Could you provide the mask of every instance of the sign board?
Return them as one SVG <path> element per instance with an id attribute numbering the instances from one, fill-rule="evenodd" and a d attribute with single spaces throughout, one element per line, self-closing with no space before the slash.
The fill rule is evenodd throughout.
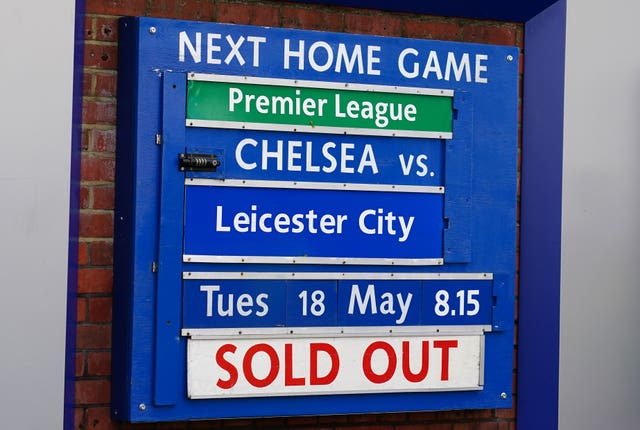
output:
<path id="1" fill-rule="evenodd" d="M 518 81 L 517 48 L 143 18 L 122 19 L 120 49 L 115 259 L 114 416 L 133 422 L 259 416 L 305 415 L 510 407 L 513 344 Z"/>

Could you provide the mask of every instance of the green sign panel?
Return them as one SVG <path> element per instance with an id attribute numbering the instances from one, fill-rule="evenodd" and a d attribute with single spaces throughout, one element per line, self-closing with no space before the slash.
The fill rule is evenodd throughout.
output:
<path id="1" fill-rule="evenodd" d="M 187 103 L 187 126 L 235 128 L 262 130 L 274 130 L 371 135 L 440 138 L 452 139 L 452 91 L 419 88 L 348 84 L 325 82 L 232 77 L 191 74 L 188 82 Z"/>

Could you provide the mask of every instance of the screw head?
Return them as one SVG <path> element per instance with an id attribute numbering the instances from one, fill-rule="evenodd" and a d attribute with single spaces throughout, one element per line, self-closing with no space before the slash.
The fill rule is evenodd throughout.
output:
<path id="1" fill-rule="evenodd" d="M 507 393 L 503 392 L 500 394 L 500 398 L 503 400 L 506 400 L 507 398 Z"/>
<path id="2" fill-rule="evenodd" d="M 146 409 L 146 405 L 144 403 L 140 403 L 138 407 L 140 411 L 145 411 Z"/>
<path id="3" fill-rule="evenodd" d="M 152 26 L 149 29 L 149 33 L 151 34 L 155 34 L 157 31 L 156 27 Z"/>
<path id="4" fill-rule="evenodd" d="M 508 62 L 512 62 L 514 58 L 512 55 L 508 55 L 506 58 L 506 59 Z"/>

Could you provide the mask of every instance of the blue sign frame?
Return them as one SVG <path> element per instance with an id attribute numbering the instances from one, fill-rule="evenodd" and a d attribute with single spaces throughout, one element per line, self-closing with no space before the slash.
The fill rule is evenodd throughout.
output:
<path id="1" fill-rule="evenodd" d="M 128 18 L 121 20 L 116 198 L 113 376 L 113 413 L 115 418 L 133 421 L 162 421 L 212 418 L 464 409 L 511 407 L 516 217 L 518 75 L 518 50 L 510 47 L 315 32 L 145 18 Z M 310 181 L 309 175 L 240 169 L 226 146 L 208 141 L 206 132 L 185 127 L 186 78 L 189 72 L 414 87 L 440 88 L 454 91 L 453 136 L 451 140 L 349 136 L 353 149 L 374 144 L 381 161 L 397 159 L 402 154 L 405 169 L 410 156 L 428 155 L 434 175 L 402 175 L 402 166 L 379 176 L 367 173 L 357 177 L 344 172 L 313 177 L 314 182 L 370 187 L 398 186 L 443 187 L 444 193 L 416 193 L 429 200 L 439 200 L 440 217 L 425 223 L 426 230 L 435 226 L 438 233 L 425 233 L 430 238 L 440 235 L 435 247 L 419 258 L 436 259 L 438 263 L 394 264 L 380 260 L 413 259 L 417 245 L 406 255 L 385 244 L 391 254 L 320 244 L 318 256 L 363 258 L 359 263 L 305 260 L 298 262 L 188 260 L 183 249 L 201 241 L 184 213 L 201 212 L 202 201 L 187 199 L 187 180 Z M 189 400 L 186 393 L 186 337 L 181 333 L 186 319 L 183 306 L 189 306 L 188 274 L 210 272 L 245 273 L 343 273 L 424 275 L 489 273 L 492 278 L 490 296 L 481 296 L 491 311 L 484 342 L 483 389 L 474 391 L 292 396 L 285 403 L 276 397 Z M 357 61 L 349 73 L 326 66 L 329 57 L 319 57 L 301 67 L 301 47 L 359 47 L 370 56 L 359 69 Z M 186 172 L 179 170 L 178 153 L 210 151 L 222 160 L 221 169 L 214 172 Z M 257 140 L 278 138 L 272 131 L 246 133 L 221 129 L 219 140 L 232 142 L 249 137 Z M 237 258 L 260 246 L 257 241 L 244 248 L 234 239 L 234 245 L 218 247 L 214 255 L 227 252 Z M 376 326 L 388 323 L 375 317 L 343 323 Z M 363 203 L 385 191 L 343 191 L 360 195 Z M 281 250 L 286 244 L 265 256 L 287 257 L 300 250 Z M 400 192 L 394 194 L 400 208 L 414 204 Z M 298 135 L 297 141 L 326 141 L 322 135 Z M 419 327 L 431 323 L 416 316 L 407 321 Z M 243 188 L 253 199 L 267 195 L 250 188 Z M 455 295 L 457 286 L 443 279 L 448 294 Z M 220 41 L 222 45 L 206 50 L 205 40 Z M 290 49 L 287 59 L 278 51 L 286 42 Z M 335 249 L 352 255 L 326 255 Z M 286 288 L 278 300 L 288 302 Z M 422 289 L 413 280 L 407 289 Z M 228 192 L 239 188 L 219 186 Z"/>

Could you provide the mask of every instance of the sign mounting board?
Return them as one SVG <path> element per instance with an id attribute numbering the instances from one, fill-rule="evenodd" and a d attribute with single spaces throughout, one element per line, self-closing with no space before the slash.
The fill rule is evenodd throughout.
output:
<path id="1" fill-rule="evenodd" d="M 129 17 L 121 21 L 117 173 L 114 345 L 114 417 L 136 421 L 510 407 L 514 296 L 518 75 L 517 48 Z"/>

